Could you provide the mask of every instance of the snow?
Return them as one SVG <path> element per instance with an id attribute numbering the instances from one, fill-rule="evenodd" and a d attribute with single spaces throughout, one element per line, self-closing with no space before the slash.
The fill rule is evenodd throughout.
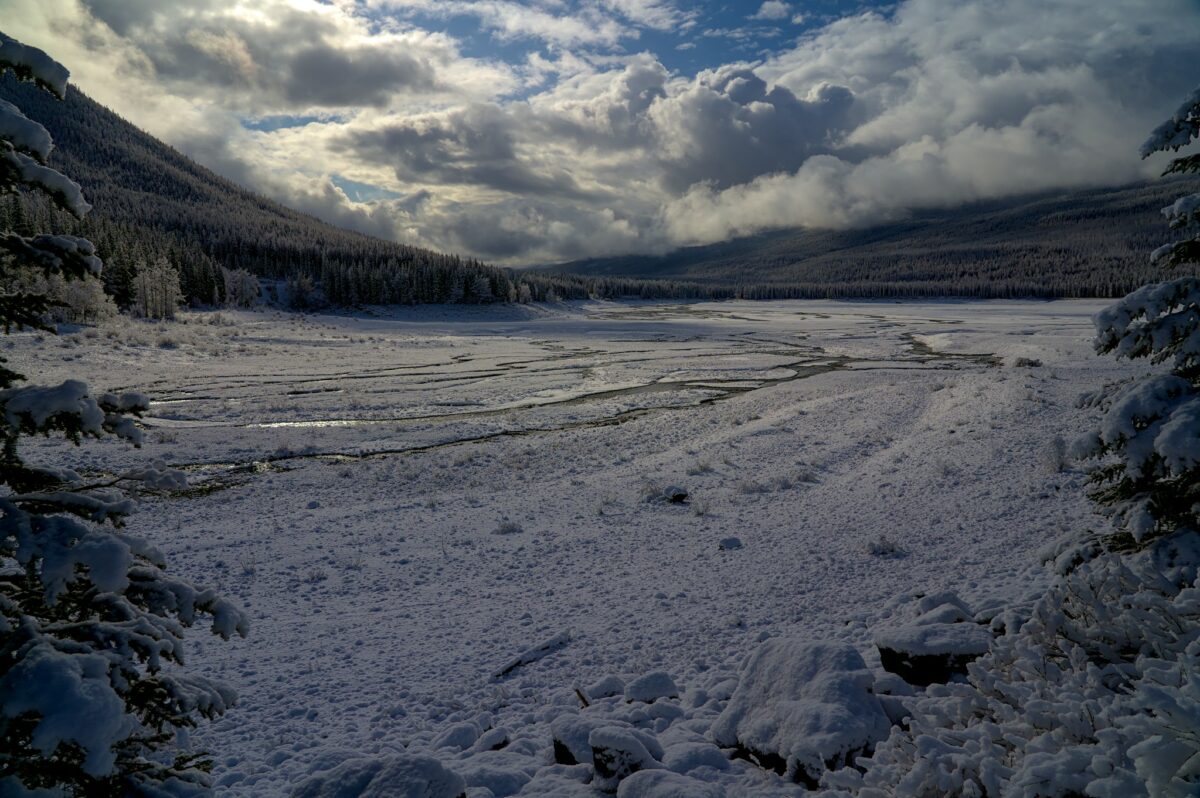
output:
<path id="1" fill-rule="evenodd" d="M 1179 197 L 1173 204 L 1162 209 L 1162 213 L 1169 223 L 1171 227 L 1176 228 L 1197 224 L 1200 219 L 1200 193 Z"/>
<path id="2" fill-rule="evenodd" d="M 77 419 L 82 432 L 99 434 L 103 428 L 104 414 L 99 405 L 90 395 L 87 384 L 79 380 L 68 380 L 56 386 L 24 386 L 0 391 L 0 403 L 3 403 L 5 417 L 9 426 L 15 429 L 27 424 L 40 430 L 53 416 L 69 416 Z"/>
<path id="3" fill-rule="evenodd" d="M 650 753 L 642 739 L 633 730 L 612 726 L 602 726 L 591 731 L 588 739 L 595 771 L 594 784 L 604 791 L 613 791 L 623 779 L 635 772 L 663 768 L 662 764 Z"/>
<path id="4" fill-rule="evenodd" d="M 724 798 L 726 792 L 718 785 L 703 782 L 674 773 L 664 771 L 649 770 L 636 773 L 621 782 L 616 794 L 618 798 Z"/>
<path id="5" fill-rule="evenodd" d="M 877 646 L 915 656 L 949 655 L 964 656 L 984 654 L 988 649 L 993 638 L 986 628 L 970 623 L 937 623 L 917 623 L 885 629 L 876 633 L 875 640 Z"/>
<path id="6" fill-rule="evenodd" d="M 1171 255 L 1174 250 L 1176 245 L 1172 243 L 1163 244 L 1156 248 L 1150 253 L 1149 260 L 1150 264 L 1156 264 L 1161 260 Z"/>
<path id="7" fill-rule="evenodd" d="M 397 755 L 389 758 L 373 759 L 352 759 L 341 763 L 329 770 L 315 775 L 302 782 L 292 794 L 294 798 L 460 798 L 465 793 L 466 785 L 461 777 L 447 770 L 438 760 L 423 756 Z"/>
<path id="8" fill-rule="evenodd" d="M 39 48 L 24 44 L 0 33 L 0 70 L 13 69 L 19 78 L 33 80 L 49 90 L 61 99 L 65 96 L 66 88 L 69 77 L 69 71 Z"/>
<path id="9" fill-rule="evenodd" d="M 17 150 L 21 150 L 33 156 L 44 163 L 53 147 L 51 136 L 42 125 L 27 118 L 15 105 L 4 100 L 0 100 L 0 138 L 8 140 Z"/>
<path id="10" fill-rule="evenodd" d="M 589 736 L 594 729 L 604 725 L 604 721 L 592 718 L 584 718 L 571 714 L 562 714 L 555 718 L 550 725 L 549 731 L 552 739 L 557 743 L 562 746 L 573 761 L 564 764 L 591 763 L 591 750 L 589 742 Z"/>
<path id="11" fill-rule="evenodd" d="M 728 759 L 720 749 L 711 743 L 699 742 L 682 742 L 666 747 L 662 761 L 664 766 L 673 771 L 683 774 L 702 768 L 711 768 L 715 770 L 727 770 L 729 766 Z"/>
<path id="12" fill-rule="evenodd" d="M 525 773 L 518 755 L 538 768 L 518 795 L 595 796 L 587 737 L 596 727 L 629 728 L 659 740 L 664 767 L 680 744 L 699 746 L 686 756 L 711 757 L 710 729 L 734 692 L 741 663 L 762 639 L 819 638 L 852 646 L 882 680 L 873 634 L 887 623 L 910 623 L 920 612 L 887 603 L 898 594 L 957 592 L 971 607 L 1010 606 L 1046 583 L 1037 552 L 1061 535 L 1104 522 L 1090 510 L 1078 469 L 1046 467 L 1046 443 L 1093 427 L 1102 411 L 1075 403 L 1080 392 L 1128 376 L 1134 366 L 1092 353 L 1092 317 L 1105 302 L 948 302 L 566 303 L 556 307 L 373 309 L 370 314 L 297 316 L 257 310 L 185 315 L 170 324 L 128 323 L 36 341 L 33 333 L 11 335 L 10 365 L 52 383 L 84 376 L 98 397 L 141 389 L 151 398 L 140 451 L 110 443 L 78 448 L 54 439 L 30 441 L 30 457 L 94 480 L 101 468 L 121 476 L 160 464 L 188 475 L 184 491 L 143 495 L 126 531 L 155 543 L 176 575 L 210 587 L 244 609 L 251 637 L 222 644 L 200 628 L 187 633 L 188 671 L 230 683 L 241 699 L 223 718 L 191 731 L 192 746 L 213 752 L 217 796 L 285 796 L 346 758 L 432 757 L 463 778 L 484 747 L 435 749 L 436 738 L 462 722 L 509 731 L 508 758 L 488 766 Z M 735 795 L 795 796 L 801 788 L 743 759 L 713 760 L 684 775 Z M 656 670 L 670 674 L 681 698 L 625 703 L 623 686 Z M 553 765 L 552 734 L 568 717 L 583 726 L 583 765 Z M 497 668 L 570 628 L 571 643 L 493 682 Z M 685 485 L 688 503 L 644 502 L 642 485 Z M 1041 359 L 1040 369 L 1016 369 L 984 363 L 983 354 Z M 902 559 L 871 557 L 866 547 L 885 534 L 905 550 Z M 587 687 L 611 675 L 622 683 L 605 698 Z M 491 534 L 505 517 L 524 529 L 513 535 Z M 743 549 L 721 552 L 719 541 L 740 537 Z M 237 617 L 227 613 L 219 629 L 236 635 Z M 156 347 L 160 335 L 181 342 L 175 350 Z M 545 390 L 557 401 L 529 401 Z M 920 335 L 934 351 L 913 348 Z"/>
<path id="13" fill-rule="evenodd" d="M 36 186 L 52 196 L 62 207 L 80 219 L 89 212 L 92 206 L 85 200 L 79 185 L 58 171 L 42 165 L 33 158 L 17 150 L 5 139 L 0 139 L 0 161 L 3 161 L 4 169 L 16 175 L 18 180 L 29 185 Z"/>
<path id="14" fill-rule="evenodd" d="M 624 694 L 625 688 L 625 683 L 620 677 L 614 674 L 608 674 L 586 688 L 584 692 L 591 700 L 619 695 Z"/>
<path id="15" fill-rule="evenodd" d="M 41 642 L 25 653 L 0 679 L 0 713 L 10 720 L 30 711 L 39 715 L 32 740 L 34 746 L 49 757 L 62 742 L 76 743 L 84 754 L 83 770 L 93 777 L 110 775 L 115 759 L 112 748 L 136 732 L 138 728 L 124 716 L 123 702 L 109 684 L 109 664 L 103 656 L 96 654 L 66 654 L 55 650 L 48 644 Z"/>
<path id="16" fill-rule="evenodd" d="M 848 644 L 798 639 L 771 639 L 761 645 L 746 661 L 737 689 L 712 728 L 712 736 L 719 746 L 742 748 L 757 756 L 774 755 L 786 761 L 787 773 L 815 782 L 828 763 L 843 764 L 853 755 L 866 751 L 888 735 L 891 725 L 872 689 L 874 678 L 858 651 Z"/>
<path id="17" fill-rule="evenodd" d="M 1200 88 L 1197 88 L 1179 107 L 1171 117 L 1156 128 L 1140 148 L 1140 154 L 1144 159 L 1155 152 L 1168 150 L 1175 151 L 1188 145 L 1200 132 Z"/>
<path id="18" fill-rule="evenodd" d="M 0 236 L 0 245 L 16 257 L 48 272 L 67 273 L 80 277 L 88 275 L 99 276 L 102 269 L 102 261 L 96 254 L 94 245 L 86 239 L 67 235 L 37 235 L 27 238 L 11 233 Z"/>
<path id="19" fill-rule="evenodd" d="M 624 696 L 626 701 L 632 702 L 636 701 L 649 703 L 663 697 L 675 697 L 679 695 L 679 690 L 674 680 L 667 672 L 657 671 L 640 676 L 633 680 L 625 687 Z"/>
<path id="20" fill-rule="evenodd" d="M 485 789 L 496 798 L 518 794 L 531 780 L 543 764 L 531 757 L 515 752 L 501 750 L 479 752 L 453 765 L 464 779 L 469 788 Z"/>
<path id="21" fill-rule="evenodd" d="M 471 747 L 481 735 L 481 731 L 477 723 L 468 721 L 452 725 L 446 729 L 432 741 L 431 747 L 435 749 L 451 748 L 460 751 Z"/>

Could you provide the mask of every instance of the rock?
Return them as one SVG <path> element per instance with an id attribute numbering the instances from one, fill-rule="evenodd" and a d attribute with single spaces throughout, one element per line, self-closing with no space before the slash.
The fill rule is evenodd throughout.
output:
<path id="1" fill-rule="evenodd" d="M 619 782 L 634 773 L 646 769 L 658 769 L 663 766 L 648 751 L 641 738 L 631 729 L 612 726 L 604 726 L 593 730 L 589 736 L 596 786 L 603 790 L 611 791 L 616 788 Z"/>
<path id="2" fill-rule="evenodd" d="M 625 699 L 630 702 L 637 701 L 649 703 L 661 698 L 669 697 L 674 698 L 679 696 L 679 690 L 671 676 L 665 672 L 659 671 L 646 674 L 629 683 L 625 689 Z"/>
<path id="3" fill-rule="evenodd" d="M 987 652 L 993 640 L 989 629 L 972 623 L 944 623 L 907 624 L 876 632 L 875 641 L 884 669 L 899 676 L 911 685 L 924 686 L 947 683 L 954 675 L 965 675 L 967 664 Z"/>
<path id="4" fill-rule="evenodd" d="M 678 486 L 668 486 L 663 491 L 663 498 L 667 501 L 673 503 L 683 503 L 688 497 L 688 492 L 684 489 Z"/>
<path id="5" fill-rule="evenodd" d="M 509 730 L 504 727 L 498 727 L 490 730 L 482 734 L 474 744 L 474 749 L 478 751 L 485 751 L 498 750 L 502 749 L 508 745 L 511 738 Z"/>
<path id="6" fill-rule="evenodd" d="M 880 675 L 876 675 L 873 690 L 876 695 L 889 695 L 903 697 L 913 697 L 916 693 L 910 684 L 898 676 L 890 672 Z"/>
<path id="7" fill-rule="evenodd" d="M 514 795 L 521 791 L 540 767 L 540 763 L 534 758 L 504 751 L 491 751 L 472 755 L 461 760 L 456 766 L 468 787 L 473 788 L 486 788 L 497 798 Z"/>
<path id="8" fill-rule="evenodd" d="M 452 725 L 434 738 L 430 744 L 433 749 L 449 748 L 458 751 L 464 750 L 471 747 L 480 736 L 481 730 L 476 723 L 468 721 Z"/>
<path id="9" fill-rule="evenodd" d="M 466 784 L 460 776 L 448 770 L 437 760 L 427 756 L 397 755 L 378 759 L 358 758 L 347 760 L 330 769 L 308 778 L 301 782 L 292 793 L 292 798 L 466 798 Z"/>
<path id="10" fill-rule="evenodd" d="M 551 723 L 551 732 L 555 763 L 563 765 L 590 763 L 592 754 L 588 739 L 592 730 L 605 723 L 575 715 L 566 714 L 558 716 Z"/>
<path id="11" fill-rule="evenodd" d="M 840 768 L 870 750 L 890 733 L 891 724 L 877 697 L 872 692 L 873 677 L 857 650 L 845 643 L 779 638 L 763 642 L 744 664 L 738 685 L 724 710 L 713 725 L 711 735 L 718 746 L 735 749 L 735 753 L 814 788 L 824 770 Z"/>
<path id="12" fill-rule="evenodd" d="M 617 798 L 725 798 L 726 792 L 718 785 L 699 781 L 673 772 L 658 770 L 643 770 L 633 774 L 620 783 L 617 793 Z"/>
<path id="13" fill-rule="evenodd" d="M 972 614 L 967 604 L 953 591 L 944 591 L 938 593 L 921 596 L 916 600 L 916 611 L 918 615 L 926 613 L 943 605 L 950 604 L 959 607 L 968 617 Z"/>
<path id="14" fill-rule="evenodd" d="M 727 537 L 719 541 L 719 549 L 723 551 L 741 549 L 743 545 L 740 539 L 736 537 Z"/>
<path id="15" fill-rule="evenodd" d="M 972 622 L 973 618 L 961 604 L 951 603 L 945 603 L 922 614 L 912 622 L 917 625 L 927 625 L 937 623 L 955 623 Z"/>
<path id="16" fill-rule="evenodd" d="M 722 750 L 710 743 L 702 742 L 682 742 L 667 747 L 662 760 L 665 767 L 672 771 L 683 774 L 701 767 L 709 767 L 719 770 L 726 770 L 729 766 L 729 761 Z"/>
<path id="17" fill-rule="evenodd" d="M 613 696 L 622 695 L 625 689 L 625 682 L 616 675 L 607 675 L 595 683 L 587 687 L 584 691 L 588 698 L 592 700 Z"/>

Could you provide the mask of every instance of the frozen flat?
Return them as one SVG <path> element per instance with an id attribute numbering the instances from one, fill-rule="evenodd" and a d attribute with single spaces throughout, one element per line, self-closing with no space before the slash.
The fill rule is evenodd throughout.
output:
<path id="1" fill-rule="evenodd" d="M 1050 540 L 1093 522 L 1079 474 L 1061 460 L 1061 443 L 1086 429 L 1092 411 L 1076 407 L 1078 394 L 1129 374 L 1132 367 L 1091 353 L 1093 302 L 936 302 L 581 303 L 531 308 L 413 308 L 356 315 L 190 314 L 180 323 L 113 331 L 123 347 L 81 331 L 35 345 L 29 335 L 12 336 L 11 360 L 51 379 L 81 375 L 97 389 L 141 389 L 153 399 L 146 447 L 42 445 L 56 464 L 86 470 L 101 461 L 129 466 L 156 459 L 188 469 L 193 485 L 184 495 L 145 497 L 129 528 L 163 548 L 173 570 L 238 600 L 253 619 L 250 638 L 228 644 L 194 633 L 189 668 L 228 681 L 242 696 L 235 710 L 194 734 L 193 743 L 216 753 L 216 783 L 229 794 L 282 795 L 349 756 L 425 752 L 465 777 L 473 795 L 592 793 L 568 774 L 548 771 L 551 719 L 580 702 L 574 690 L 614 673 L 626 682 L 656 670 L 670 674 L 681 691 L 720 696 L 743 659 L 766 637 L 821 638 L 849 643 L 878 669 L 870 630 L 900 595 L 951 590 L 978 600 L 1036 590 L 1035 553 Z M 730 794 L 793 795 L 801 788 L 740 760 L 704 776 Z M 432 742 L 460 724 L 511 730 L 505 752 L 465 752 Z M 708 717 L 683 700 L 686 724 Z M 687 491 L 684 502 L 663 498 L 672 485 Z"/>

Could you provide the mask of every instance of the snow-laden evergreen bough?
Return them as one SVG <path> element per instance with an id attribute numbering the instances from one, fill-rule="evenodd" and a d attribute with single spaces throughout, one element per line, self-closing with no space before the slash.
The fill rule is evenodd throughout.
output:
<path id="1" fill-rule="evenodd" d="M 1111 516 L 1117 529 L 1128 534 L 1136 547 L 1183 529 L 1200 529 L 1200 278 L 1188 277 L 1142 287 L 1097 315 L 1096 350 L 1123 358 L 1147 358 L 1155 364 L 1170 364 L 1169 372 L 1134 381 L 1112 397 L 1103 397 L 1105 412 L 1099 429 L 1077 444 L 1076 455 L 1098 461 L 1092 473 L 1094 499 Z M 1200 263 L 1200 193 L 1182 197 L 1162 211 L 1171 228 L 1185 231 L 1185 236 L 1154 251 L 1152 261 L 1168 266 Z M 1197 89 L 1170 119 L 1157 128 L 1140 150 L 1144 158 L 1161 151 L 1178 151 L 1200 136 L 1200 93 Z M 1172 159 L 1165 173 L 1200 173 L 1200 153 Z"/>
<path id="2" fill-rule="evenodd" d="M 90 481 L 71 471 L 30 465 L 21 458 L 18 445 L 24 436 L 61 434 L 75 443 L 112 434 L 138 446 L 142 434 L 132 418 L 149 407 L 143 394 L 93 394 L 85 383 L 72 379 L 55 386 L 29 385 L 0 359 L 0 686 L 0 795 L 196 795 L 208 791 L 207 764 L 203 757 L 176 749 L 178 732 L 224 712 L 236 697 L 228 688 L 182 671 L 184 629 L 203 615 L 210 616 L 213 632 L 225 638 L 248 631 L 244 614 L 211 591 L 197 589 L 164 573 L 162 557 L 152 546 L 119 530 L 133 504 L 117 486 L 135 481 L 152 490 L 181 485 L 183 475 L 159 465 L 113 479 Z M 0 194 L 39 188 L 66 210 L 80 217 L 90 209 L 77 184 L 45 164 L 52 146 L 48 132 L 8 102 L 0 104 Z M 90 242 L 74 236 L 0 234 L 0 275 L 6 284 L 21 269 L 80 281 L 99 274 L 102 264 Z M 0 74 L 8 70 L 62 98 L 68 71 L 45 53 L 0 34 Z M 36 293 L 1 293 L 0 321 L 6 332 L 19 327 L 43 328 L 50 300 Z"/>

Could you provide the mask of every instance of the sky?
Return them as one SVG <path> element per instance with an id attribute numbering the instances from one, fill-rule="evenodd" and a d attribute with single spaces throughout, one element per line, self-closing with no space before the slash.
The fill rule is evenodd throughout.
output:
<path id="1" fill-rule="evenodd" d="M 905 0 L 889 4 L 849 0 L 524 0 L 0 0 L 0 30 L 62 60 L 78 88 L 216 172 L 298 209 L 373 235 L 511 265 L 668 250 L 784 227 L 848 228 L 888 222 L 919 211 L 1031 193 L 1122 184 L 1161 172 L 1162 160 L 1139 161 L 1136 148 L 1200 80 L 1200 0 Z"/>

